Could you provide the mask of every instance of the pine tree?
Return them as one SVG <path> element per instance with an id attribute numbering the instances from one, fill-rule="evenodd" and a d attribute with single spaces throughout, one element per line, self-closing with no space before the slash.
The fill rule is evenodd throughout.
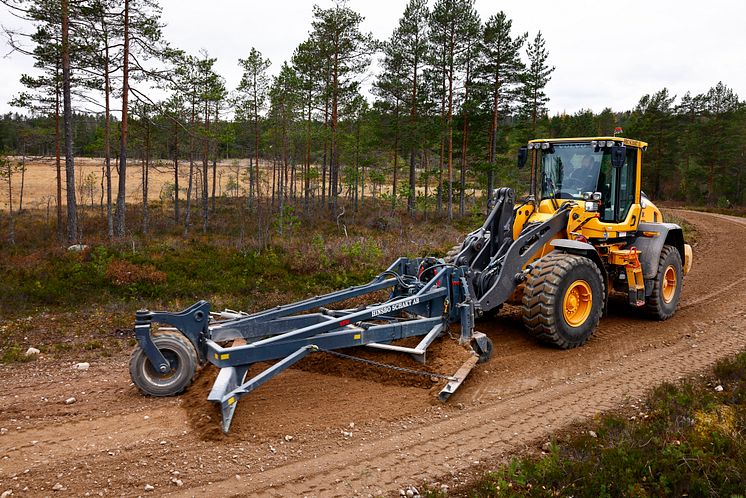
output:
<path id="1" fill-rule="evenodd" d="M 527 44 L 527 53 L 529 63 L 527 69 L 522 76 L 521 109 L 521 114 L 527 117 L 531 123 L 532 134 L 536 134 L 537 120 L 546 113 L 546 105 L 549 100 L 544 91 L 545 87 L 551 79 L 551 74 L 555 68 L 547 65 L 549 55 L 546 46 L 546 42 L 539 30 L 533 41 Z"/>
<path id="2" fill-rule="evenodd" d="M 371 56 L 375 52 L 376 44 L 371 34 L 360 32 L 360 25 L 364 18 L 341 1 L 329 9 L 322 9 L 315 5 L 313 9 L 312 37 L 319 46 L 323 55 L 329 62 L 328 94 L 330 99 L 330 174 L 331 206 L 333 214 L 337 212 L 339 189 L 339 160 L 337 130 L 339 119 L 340 104 L 356 93 L 359 83 L 358 78 L 370 66 Z"/>
<path id="3" fill-rule="evenodd" d="M 434 6 L 430 18 L 431 64 L 441 82 L 440 96 L 441 104 L 441 119 L 444 131 L 441 147 L 441 171 L 444 163 L 444 157 L 447 153 L 448 187 L 447 213 L 450 221 L 453 217 L 453 121 L 457 87 L 461 74 L 470 58 L 469 48 L 473 45 L 474 26 L 479 24 L 479 18 L 473 6 L 474 0 L 438 0 Z"/>
<path id="4" fill-rule="evenodd" d="M 511 35 L 512 21 L 501 11 L 489 18 L 484 27 L 481 46 L 481 59 L 476 70 L 478 81 L 489 101 L 487 105 L 491 112 L 489 128 L 487 159 L 488 164 L 487 181 L 487 191 L 489 196 L 494 187 L 494 179 L 498 150 L 498 135 L 501 119 L 506 116 L 510 115 L 515 98 L 516 85 L 520 82 L 520 77 L 524 68 L 520 58 L 520 53 L 528 33 L 514 37 Z"/>
<path id="5" fill-rule="evenodd" d="M 237 89 L 238 97 L 238 114 L 241 119 L 251 119 L 253 123 L 253 134 L 254 138 L 253 149 L 253 156 L 254 168 L 249 170 L 249 203 L 255 197 L 259 198 L 262 194 L 259 190 L 260 180 L 260 138 L 261 134 L 260 123 L 260 114 L 266 110 L 266 103 L 270 85 L 270 78 L 267 71 L 271 65 L 271 61 L 264 58 L 261 52 L 252 47 L 247 58 L 238 60 L 243 70 L 242 77 Z"/>
<path id="6" fill-rule="evenodd" d="M 406 130 L 406 144 L 409 150 L 409 193 L 407 206 L 411 214 L 415 212 L 416 189 L 416 154 L 421 145 L 421 131 L 418 123 L 420 110 L 423 98 L 421 75 L 424 67 L 428 48 L 428 19 L 430 15 L 426 0 L 410 0 L 388 45 L 390 51 L 400 52 L 401 68 L 407 88 L 406 100 L 409 108 L 409 121 Z"/>

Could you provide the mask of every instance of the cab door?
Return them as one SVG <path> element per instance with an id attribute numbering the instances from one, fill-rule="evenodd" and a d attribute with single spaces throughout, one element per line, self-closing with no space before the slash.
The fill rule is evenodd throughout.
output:
<path id="1" fill-rule="evenodd" d="M 600 216 L 599 220 L 607 232 L 622 232 L 635 231 L 639 222 L 640 214 L 640 194 L 639 183 L 640 179 L 639 168 L 641 150 L 636 147 L 626 146 L 626 159 L 624 165 L 619 168 L 612 168 L 610 155 L 604 155 L 602 162 L 598 185 L 602 196 L 602 202 L 599 212 Z M 609 234 L 610 237 L 626 236 L 619 233 Z"/>

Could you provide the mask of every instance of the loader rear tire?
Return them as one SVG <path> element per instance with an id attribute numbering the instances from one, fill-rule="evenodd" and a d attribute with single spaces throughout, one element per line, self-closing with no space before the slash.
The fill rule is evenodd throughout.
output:
<path id="1" fill-rule="evenodd" d="M 665 320 L 673 316 L 679 303 L 683 279 L 683 271 L 681 257 L 678 251 L 674 246 L 668 245 L 664 245 L 661 251 L 659 260 L 658 269 L 651 294 L 646 300 L 646 310 L 648 315 L 652 318 L 658 320 Z"/>
<path id="2" fill-rule="evenodd" d="M 531 335 L 542 342 L 564 349 L 568 349 L 583 345 L 595 331 L 602 314 L 604 298 L 604 285 L 601 273 L 593 261 L 583 256 L 553 251 L 535 263 L 526 281 L 522 304 L 524 324 Z"/>
<path id="3" fill-rule="evenodd" d="M 189 339 L 179 332 L 175 331 L 157 331 L 152 334 L 153 342 L 162 353 L 171 366 L 170 372 L 160 373 L 151 363 L 142 348 L 137 345 L 131 356 L 129 366 L 132 381 L 143 393 L 157 397 L 177 395 L 184 391 L 192 382 L 199 364 L 197 352 Z"/>

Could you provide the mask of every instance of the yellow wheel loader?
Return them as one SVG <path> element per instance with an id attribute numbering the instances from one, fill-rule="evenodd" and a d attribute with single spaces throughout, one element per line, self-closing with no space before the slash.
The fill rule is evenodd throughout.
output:
<path id="1" fill-rule="evenodd" d="M 684 277 L 692 266 L 692 249 L 685 241 L 681 226 L 665 222 L 660 211 L 641 190 L 642 158 L 648 144 L 640 141 L 617 137 L 534 139 L 518 151 L 518 168 L 531 164 L 531 181 L 528 196 L 516 202 L 511 188 L 496 189 L 491 196 L 491 210 L 483 226 L 470 234 L 445 258 L 450 264 L 468 268 L 466 275 L 475 303 L 476 316 L 496 312 L 504 302 L 521 306 L 524 323 L 530 334 L 543 342 L 565 349 L 582 345 L 591 337 L 605 311 L 612 292 L 623 293 L 631 307 L 643 307 L 651 318 L 664 321 L 675 313 L 680 297 Z"/>

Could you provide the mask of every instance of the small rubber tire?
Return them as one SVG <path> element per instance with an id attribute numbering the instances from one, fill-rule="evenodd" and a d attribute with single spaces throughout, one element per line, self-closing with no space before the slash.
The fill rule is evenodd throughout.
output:
<path id="1" fill-rule="evenodd" d="M 553 251 L 535 263 L 526 281 L 522 303 L 523 322 L 530 335 L 542 342 L 563 349 L 575 348 L 587 342 L 595 331 L 602 315 L 605 292 L 603 278 L 599 269 L 592 260 L 584 256 Z M 580 284 L 590 296 L 590 305 L 577 325 L 569 323 L 565 309 L 568 291 Z"/>
<path id="2" fill-rule="evenodd" d="M 157 331 L 152 334 L 153 342 L 171 365 L 171 370 L 165 374 L 161 373 L 154 368 L 141 347 L 137 345 L 130 357 L 129 368 L 132 381 L 144 394 L 160 397 L 177 395 L 184 391 L 192 382 L 196 373 L 199 362 L 197 353 L 191 341 L 178 331 Z"/>
<path id="3" fill-rule="evenodd" d="M 664 245 L 661 251 L 658 266 L 657 273 L 653 285 L 651 295 L 646 298 L 646 312 L 649 317 L 656 320 L 665 320 L 673 316 L 679 304 L 683 280 L 683 267 L 679 251 L 674 246 L 668 245 Z M 669 286 L 672 275 L 674 278 L 674 289 L 671 291 Z"/>

